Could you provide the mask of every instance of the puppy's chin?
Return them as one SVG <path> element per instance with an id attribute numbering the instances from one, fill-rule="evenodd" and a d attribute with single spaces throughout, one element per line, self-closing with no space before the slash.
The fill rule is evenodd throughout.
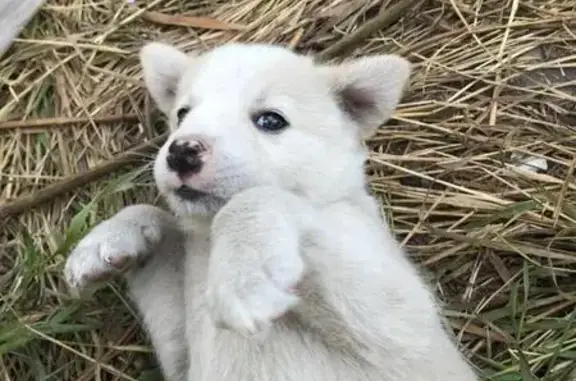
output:
<path id="1" fill-rule="evenodd" d="M 222 198 L 208 194 L 204 194 L 191 200 L 171 191 L 170 193 L 165 193 L 164 196 L 171 210 L 178 216 L 198 216 L 209 217 L 214 215 L 225 205 L 226 200 Z"/>

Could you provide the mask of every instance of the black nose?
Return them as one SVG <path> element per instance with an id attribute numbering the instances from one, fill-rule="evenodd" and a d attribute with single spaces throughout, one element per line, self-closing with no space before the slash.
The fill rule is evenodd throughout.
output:
<path id="1" fill-rule="evenodd" d="M 202 146 L 199 143 L 180 140 L 175 140 L 170 145 L 168 150 L 167 163 L 168 166 L 171 170 L 176 172 L 180 175 L 191 175 L 200 172 L 203 164 L 200 155 L 203 150 Z"/>

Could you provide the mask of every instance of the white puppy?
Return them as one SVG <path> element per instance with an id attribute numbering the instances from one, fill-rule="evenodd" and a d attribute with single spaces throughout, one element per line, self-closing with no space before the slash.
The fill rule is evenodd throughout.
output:
<path id="1" fill-rule="evenodd" d="M 124 271 L 168 381 L 471 381 L 477 378 L 443 326 L 433 296 L 388 229 L 374 199 L 366 192 L 363 168 L 365 153 L 361 138 L 370 136 L 395 111 L 411 69 L 406 59 L 390 55 L 365 57 L 337 65 L 321 65 L 306 57 L 277 46 L 232 43 L 193 57 L 165 44 L 150 43 L 141 52 L 145 82 L 158 107 L 169 117 L 172 133 L 155 161 L 155 181 L 174 214 L 146 205 L 129 206 L 91 231 L 71 253 L 65 271 L 68 280 L 76 289 Z"/>

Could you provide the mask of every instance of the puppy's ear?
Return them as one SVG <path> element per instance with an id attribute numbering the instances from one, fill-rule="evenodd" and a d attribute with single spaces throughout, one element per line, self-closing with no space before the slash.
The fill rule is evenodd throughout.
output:
<path id="1" fill-rule="evenodd" d="M 333 93 L 341 107 L 360 127 L 362 138 L 369 138 L 380 125 L 388 121 L 393 114 L 402 96 L 411 72 L 411 64 L 405 59 L 396 55 L 378 55 L 363 57 L 337 65 L 321 67 L 323 74 L 327 75 L 331 84 Z"/>
<path id="2" fill-rule="evenodd" d="M 186 69 L 192 65 L 194 58 L 173 46 L 162 43 L 154 42 L 145 45 L 140 51 L 139 56 L 143 72 L 144 82 L 152 98 L 163 113 L 168 114 L 173 109 L 179 83 Z"/>

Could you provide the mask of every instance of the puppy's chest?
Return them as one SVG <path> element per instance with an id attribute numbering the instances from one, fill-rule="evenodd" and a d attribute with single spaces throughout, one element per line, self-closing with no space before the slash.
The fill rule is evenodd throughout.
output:
<path id="1" fill-rule="evenodd" d="M 191 234 L 187 237 L 186 246 L 186 258 L 185 262 L 186 282 L 186 292 L 190 294 L 188 300 L 192 299 L 197 300 L 203 297 L 209 264 L 210 248 L 210 235 L 208 231 L 199 231 Z"/>

